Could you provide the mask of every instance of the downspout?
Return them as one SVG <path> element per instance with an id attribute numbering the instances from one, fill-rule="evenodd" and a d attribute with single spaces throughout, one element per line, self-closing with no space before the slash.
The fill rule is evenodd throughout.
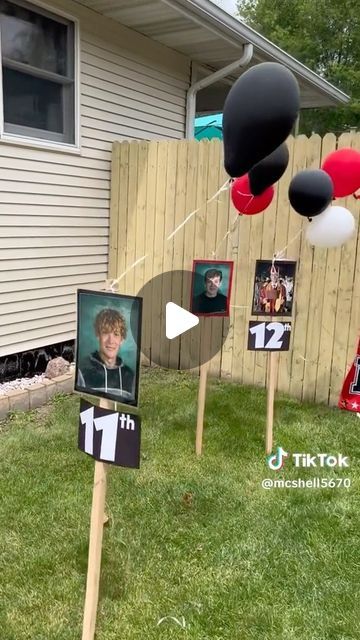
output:
<path id="1" fill-rule="evenodd" d="M 300 110 L 296 120 L 293 131 L 293 134 L 295 137 L 299 135 L 300 121 L 300 115 L 301 113 Z"/>
<path id="2" fill-rule="evenodd" d="M 187 92 L 186 126 L 186 138 L 190 139 L 194 137 L 194 124 L 196 113 L 196 95 L 198 91 L 205 88 L 229 75 L 240 67 L 247 66 L 251 60 L 253 55 L 253 45 L 248 43 L 243 46 L 243 54 L 241 58 L 221 69 L 192 84 L 189 88 Z"/>

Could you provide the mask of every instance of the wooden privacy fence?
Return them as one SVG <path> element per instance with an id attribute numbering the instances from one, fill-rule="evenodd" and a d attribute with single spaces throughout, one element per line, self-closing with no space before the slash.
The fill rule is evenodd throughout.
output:
<path id="1" fill-rule="evenodd" d="M 266 386 L 267 353 L 247 351 L 248 322 L 250 318 L 255 265 L 256 259 L 271 259 L 274 253 L 286 248 L 282 257 L 298 260 L 292 322 L 293 328 L 290 351 L 281 353 L 277 389 L 298 398 L 335 405 L 348 366 L 353 358 L 360 325 L 360 264 L 359 227 L 355 238 L 344 247 L 328 250 L 310 247 L 301 231 L 310 223 L 289 208 L 288 187 L 292 176 L 304 168 L 319 168 L 324 157 L 337 148 L 351 146 L 360 149 L 360 134 L 348 133 L 337 139 L 334 135 L 288 138 L 290 157 L 288 169 L 278 184 L 273 202 L 264 214 L 240 217 L 235 231 L 228 235 L 216 254 L 216 259 L 230 259 L 234 261 L 234 273 L 229 334 L 222 349 L 211 363 L 210 374 L 251 385 Z M 223 192 L 213 201 L 202 207 L 227 179 L 222 160 L 222 143 L 217 141 L 184 141 L 121 142 L 113 144 L 110 229 L 109 278 L 118 277 L 140 257 L 148 256 L 121 280 L 119 291 L 133 295 L 152 277 L 165 271 L 186 269 L 191 270 L 193 258 L 211 259 L 236 217 L 228 192 Z M 156 348 L 157 327 L 149 327 L 144 312 L 143 327 L 143 347 L 150 363 L 152 350 Z M 351 210 L 359 223 L 359 203 L 352 197 L 336 201 Z M 166 237 L 198 206 L 200 210 L 169 242 Z M 168 300 L 160 298 L 156 302 L 160 309 Z"/>

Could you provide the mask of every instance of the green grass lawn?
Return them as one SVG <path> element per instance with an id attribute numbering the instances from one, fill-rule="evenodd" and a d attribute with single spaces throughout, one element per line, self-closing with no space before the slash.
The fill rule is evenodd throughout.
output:
<path id="1" fill-rule="evenodd" d="M 111 467 L 108 476 L 107 510 L 111 520 L 104 533 L 100 597 L 96 640 L 314 640 L 360 640 L 360 507 L 359 488 L 360 420 L 353 414 L 305 404 L 281 396 L 276 402 L 275 443 L 290 452 L 339 453 L 350 456 L 350 469 L 296 469 L 289 461 L 281 472 L 271 472 L 266 468 L 264 452 L 265 392 L 216 381 L 209 382 L 203 457 L 197 460 L 194 451 L 196 415 L 197 380 L 186 374 L 154 371 L 144 373 L 141 384 L 142 460 L 140 471 Z M 1 508 L 0 513 L 0 640 L 73 640 L 81 638 L 94 462 L 77 449 L 79 397 L 58 395 L 46 408 L 25 414 L 15 414 L 1 424 L 0 441 Z M 331 478 L 351 477 L 352 488 L 264 490 L 260 485 L 263 478 L 309 479 L 315 476 Z"/>

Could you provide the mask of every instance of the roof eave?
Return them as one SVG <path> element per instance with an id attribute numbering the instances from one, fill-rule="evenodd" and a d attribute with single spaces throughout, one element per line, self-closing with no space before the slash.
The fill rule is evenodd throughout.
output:
<path id="1" fill-rule="evenodd" d="M 167 4 L 174 6 L 182 6 L 184 10 L 191 14 L 192 13 L 216 27 L 219 34 L 223 34 L 226 39 L 232 37 L 235 42 L 240 38 L 244 41 L 251 43 L 260 51 L 264 53 L 275 61 L 285 65 L 296 74 L 298 75 L 331 98 L 335 104 L 347 104 L 350 100 L 350 96 L 338 89 L 290 55 L 264 37 L 242 22 L 229 14 L 208 0 L 166 0 L 162 0 Z"/>

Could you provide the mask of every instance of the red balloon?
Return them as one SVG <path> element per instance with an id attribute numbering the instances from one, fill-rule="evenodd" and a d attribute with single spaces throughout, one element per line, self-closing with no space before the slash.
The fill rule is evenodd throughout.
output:
<path id="1" fill-rule="evenodd" d="M 274 190 L 273 186 L 270 186 L 259 195 L 255 197 L 251 192 L 248 173 L 235 179 L 232 185 L 231 192 L 232 203 L 239 213 L 247 215 L 251 215 L 259 213 L 265 210 L 270 204 L 274 195 Z"/>
<path id="2" fill-rule="evenodd" d="M 343 148 L 329 154 L 326 158 L 322 165 L 322 169 L 330 176 L 334 184 L 334 198 L 344 197 L 353 194 L 360 186 L 360 153 L 354 149 L 350 148 Z"/>

